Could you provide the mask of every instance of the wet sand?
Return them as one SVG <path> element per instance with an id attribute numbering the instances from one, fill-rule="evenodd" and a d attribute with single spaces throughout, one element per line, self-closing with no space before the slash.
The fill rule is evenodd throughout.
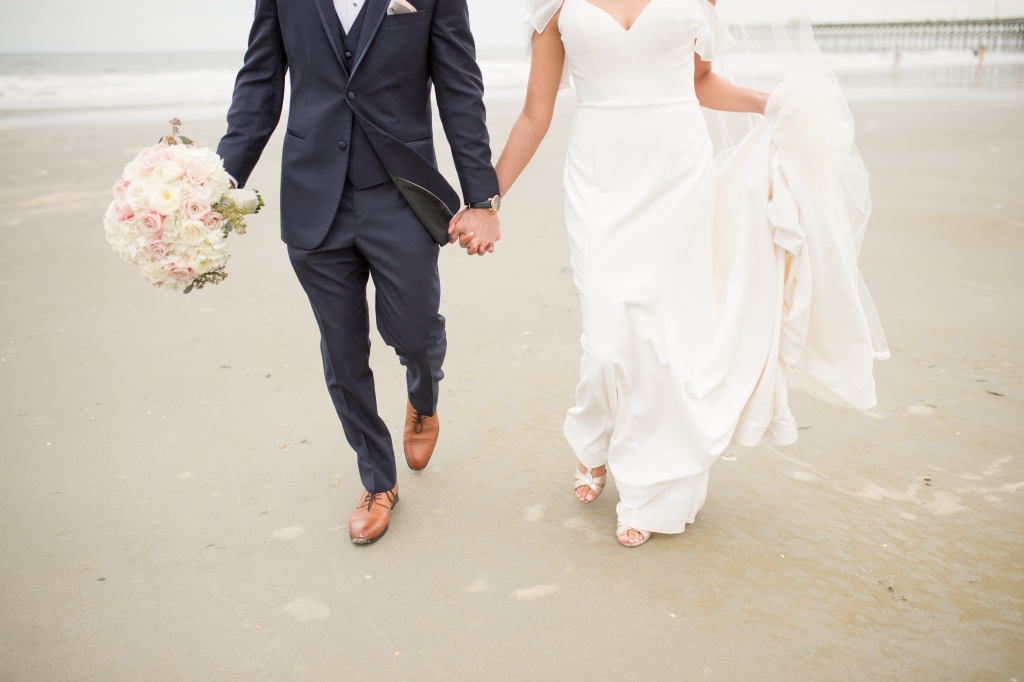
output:
<path id="1" fill-rule="evenodd" d="M 760 447 L 714 465 L 706 507 L 683 536 L 657 536 L 641 550 L 623 550 L 613 537 L 615 486 L 586 508 L 571 493 L 572 454 L 560 433 L 578 375 L 580 312 L 569 269 L 559 181 L 572 105 L 566 100 L 537 159 L 505 202 L 505 235 L 495 255 L 479 260 L 447 247 L 440 258 L 450 347 L 441 402 L 442 438 L 431 467 L 419 474 L 400 468 L 401 500 L 388 535 L 374 546 L 353 547 L 346 522 L 361 490 L 354 462 L 323 385 L 316 325 L 277 234 L 279 134 L 249 184 L 264 191 L 269 207 L 234 244 L 228 282 L 187 296 L 151 290 L 108 250 L 100 223 L 110 184 L 133 154 L 163 132 L 163 124 L 0 130 L 0 516 L 0 679 L 11 680 L 313 679 L 506 680 L 624 679 L 765 680 L 1024 680 L 1024 267 L 1024 99 L 857 102 L 858 144 L 873 175 L 875 213 L 860 262 L 888 333 L 893 359 L 877 366 L 879 406 L 866 413 L 792 396 L 802 440 L 790 448 Z M 393 352 L 374 334 L 373 358 L 381 413 L 398 430 L 404 411 L 403 374 Z M 491 103 L 493 137 L 504 141 L 517 110 L 514 101 Z M 184 132 L 213 147 L 223 125 L 204 122 Z"/>

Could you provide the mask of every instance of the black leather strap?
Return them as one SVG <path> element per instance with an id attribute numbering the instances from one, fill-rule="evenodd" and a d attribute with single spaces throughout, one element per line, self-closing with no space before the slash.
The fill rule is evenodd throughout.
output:
<path id="1" fill-rule="evenodd" d="M 469 203 L 468 207 L 474 209 L 485 209 L 489 210 L 492 208 L 491 199 L 486 201 Z"/>

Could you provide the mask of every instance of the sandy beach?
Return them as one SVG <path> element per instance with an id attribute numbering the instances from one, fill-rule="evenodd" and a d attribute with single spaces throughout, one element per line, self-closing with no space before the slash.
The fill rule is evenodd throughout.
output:
<path id="1" fill-rule="evenodd" d="M 442 251 L 443 304 L 450 345 L 440 408 L 442 438 L 430 467 L 419 475 L 400 468 L 401 500 L 388 535 L 374 546 L 354 547 L 346 522 L 361 490 L 354 461 L 323 384 L 317 327 L 277 234 L 281 126 L 248 185 L 263 190 L 268 206 L 233 243 L 229 281 L 186 296 L 153 290 L 108 249 L 100 222 L 111 184 L 128 160 L 165 130 L 163 122 L 0 129 L 0 535 L 0 680 L 623 680 L 1024 680 L 1024 127 L 1024 97 L 964 95 L 956 98 L 854 102 L 859 146 L 871 175 L 875 209 L 860 263 L 887 331 L 893 358 L 876 366 L 879 405 L 868 412 L 833 407 L 793 394 L 802 439 L 790 448 L 761 446 L 714 465 L 707 505 L 687 532 L 626 551 L 614 539 L 614 485 L 592 506 L 579 505 L 570 489 L 573 457 L 560 432 L 578 378 L 580 315 L 562 216 L 561 172 L 573 100 L 562 98 L 549 139 L 504 204 L 504 237 L 495 256 L 471 259 L 451 246 Z M 373 359 L 381 415 L 398 434 L 405 407 L 403 367 L 374 332 Z M 496 155 L 519 110 L 516 99 L 492 100 L 488 111 Z M 223 123 L 185 123 L 187 135 L 215 147 Z"/>

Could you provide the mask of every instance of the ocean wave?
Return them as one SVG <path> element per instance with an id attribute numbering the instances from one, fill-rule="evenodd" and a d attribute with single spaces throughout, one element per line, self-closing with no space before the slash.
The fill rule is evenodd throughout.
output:
<path id="1" fill-rule="evenodd" d="M 196 105 L 222 103 L 230 100 L 236 72 L 232 70 L 197 70 L 191 71 L 152 73 L 115 73 L 75 74 L 45 73 L 0 75 L 0 110 L 11 111 L 135 107 L 167 104 Z"/>
<path id="2" fill-rule="evenodd" d="M 229 104 L 240 58 L 232 55 L 216 55 L 216 59 L 198 56 L 190 61 L 175 61 L 175 56 L 153 55 L 84 56 L 78 61 L 66 56 L 4 57 L 0 63 L 0 127 L 20 126 L 31 118 L 49 121 L 61 116 L 121 112 L 110 120 L 126 120 L 131 111 L 174 108 L 213 112 L 220 117 Z M 1024 91 L 1024 54 L 992 53 L 986 57 L 984 69 L 977 69 L 977 58 L 968 51 L 939 51 L 926 53 L 902 53 L 898 61 L 899 78 L 892 78 L 896 62 L 891 53 L 829 54 L 823 56 L 844 88 L 980 88 Z M 487 99 L 523 98 L 528 83 L 529 66 L 522 58 L 481 59 Z M 769 88 L 773 79 L 796 67 L 785 56 L 732 53 L 725 66 L 741 82 Z M 196 68 L 203 63 L 213 68 Z M 173 70 L 175 63 L 185 68 Z"/>

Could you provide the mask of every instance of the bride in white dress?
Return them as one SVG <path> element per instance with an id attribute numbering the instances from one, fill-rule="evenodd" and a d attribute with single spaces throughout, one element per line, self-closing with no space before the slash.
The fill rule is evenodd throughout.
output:
<path id="1" fill-rule="evenodd" d="M 732 345 L 723 335 L 721 295 L 716 299 L 716 168 L 701 106 L 723 111 L 764 113 L 769 94 L 734 86 L 711 72 L 711 62 L 734 43 L 708 0 L 529 0 L 532 64 L 526 103 L 496 167 L 503 196 L 534 155 L 549 126 L 559 88 L 574 82 L 578 104 L 572 126 L 564 173 L 566 222 L 575 282 L 580 292 L 583 320 L 581 379 L 563 431 L 577 456 L 576 493 L 581 502 L 592 502 L 603 491 L 606 465 L 614 476 L 619 496 L 617 537 L 621 544 L 632 548 L 645 543 L 652 533 L 682 533 L 704 504 L 710 465 L 735 440 L 737 425 L 771 359 L 780 350 L 763 334 L 747 342 L 744 329 L 733 329 Z M 792 421 L 783 402 L 768 409 L 773 428 Z M 734 381 L 729 374 L 754 355 L 752 380 Z M 744 309 L 746 317 L 768 320 L 759 327 L 780 336 L 771 308 L 766 316 Z M 472 252 L 488 249 L 465 236 L 462 242 Z M 772 268 L 776 262 L 770 235 L 765 249 Z"/>

